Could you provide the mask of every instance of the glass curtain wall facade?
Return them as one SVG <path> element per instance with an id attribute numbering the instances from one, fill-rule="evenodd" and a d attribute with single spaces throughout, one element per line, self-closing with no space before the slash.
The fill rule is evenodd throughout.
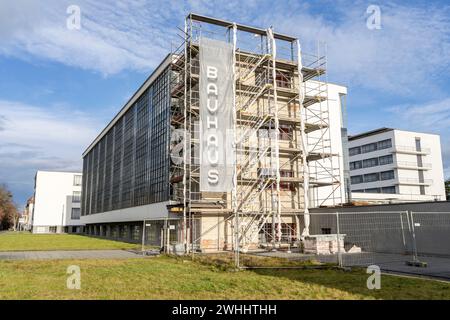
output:
<path id="1" fill-rule="evenodd" d="M 170 107 L 170 69 L 165 69 L 136 101 L 117 121 L 101 139 L 83 158 L 83 171 L 82 216 L 165 201 L 169 201 L 169 173 Z"/>

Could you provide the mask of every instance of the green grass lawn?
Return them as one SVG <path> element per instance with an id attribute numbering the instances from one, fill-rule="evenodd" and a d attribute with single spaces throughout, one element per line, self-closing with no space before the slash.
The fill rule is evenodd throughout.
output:
<path id="1" fill-rule="evenodd" d="M 0 251 L 27 251 L 50 250 L 81 250 L 104 249 L 130 249 L 137 248 L 139 245 L 110 240 L 100 239 L 80 235 L 60 234 L 33 234 L 26 232 L 7 232 L 0 234 Z"/>
<path id="2" fill-rule="evenodd" d="M 143 259 L 115 260 L 65 260 L 43 261 L 0 261 L 0 300 L 5 299 L 450 299 L 450 283 L 383 275 L 381 279 L 381 290 L 368 290 L 366 286 L 367 274 L 360 270 L 348 272 L 333 269 L 317 270 L 289 270 L 259 269 L 255 271 L 242 271 L 236 272 L 224 270 L 213 265 L 187 259 L 162 256 Z M 66 288 L 67 270 L 68 265 L 78 265 L 81 269 L 81 290 L 70 290 Z"/>

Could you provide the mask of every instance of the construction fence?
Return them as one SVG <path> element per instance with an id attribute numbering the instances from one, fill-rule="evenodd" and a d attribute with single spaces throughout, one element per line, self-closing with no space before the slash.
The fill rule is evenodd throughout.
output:
<path id="1" fill-rule="evenodd" d="M 271 257 L 275 260 L 266 259 L 265 267 L 280 267 L 280 261 L 286 261 L 285 266 L 293 266 L 295 262 L 314 261 L 333 264 L 342 267 L 366 267 L 372 265 L 378 265 L 382 271 L 430 276 L 450 280 L 450 212 L 381 211 L 362 211 L 360 212 L 315 212 L 308 215 L 301 214 L 297 216 L 298 226 L 293 225 L 284 231 L 281 243 L 276 244 L 270 236 L 271 232 L 264 228 L 260 228 L 260 234 L 257 238 L 259 245 L 244 251 L 241 242 L 239 252 L 236 252 L 236 240 L 232 225 L 232 220 L 214 221 L 207 225 L 196 218 L 187 221 L 189 227 L 187 242 L 183 243 L 183 221 L 178 219 L 157 219 L 145 221 L 142 235 L 142 246 L 144 250 L 158 250 L 162 252 L 183 255 L 187 246 L 188 254 L 195 258 L 204 255 L 216 254 L 228 256 L 238 268 L 249 268 L 261 266 L 259 257 Z M 291 228 L 299 228 L 303 233 L 299 238 L 295 237 L 296 231 Z M 304 233 L 304 229 L 309 229 L 309 233 Z M 309 221 L 309 228 L 305 228 Z"/>
<path id="2" fill-rule="evenodd" d="M 309 222 L 309 235 L 303 235 L 300 243 L 290 245 L 288 251 L 283 249 L 253 253 L 257 255 L 282 258 L 301 261 L 314 260 L 324 263 L 336 264 L 342 267 L 366 267 L 372 265 L 378 265 L 382 271 L 422 275 L 446 279 L 450 279 L 450 212 L 381 211 L 371 211 L 369 212 L 315 212 L 308 215 L 300 215 L 300 223 L 302 230 L 305 225 L 305 217 Z M 252 265 L 241 265 L 246 268 Z"/>

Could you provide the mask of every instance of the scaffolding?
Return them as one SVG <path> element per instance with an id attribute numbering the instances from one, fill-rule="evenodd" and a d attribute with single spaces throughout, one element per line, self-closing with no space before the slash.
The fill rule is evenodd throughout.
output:
<path id="1" fill-rule="evenodd" d="M 233 250 L 238 258 L 239 253 L 258 248 L 276 250 L 285 246 L 296 246 L 303 236 L 308 235 L 308 210 L 311 205 L 320 207 L 326 200 L 335 204 L 341 196 L 339 161 L 332 160 L 340 155 L 332 152 L 329 124 L 328 88 L 326 78 L 326 55 L 321 55 L 320 51 L 313 55 L 302 54 L 299 40 L 293 37 L 275 33 L 273 28 L 260 29 L 194 14 L 188 14 L 182 34 L 183 43 L 172 52 L 171 103 L 172 148 L 182 143 L 183 151 L 182 155 L 172 157 L 170 177 L 171 194 L 170 211 L 182 217 L 182 235 L 185 252 L 207 251 L 212 241 L 205 240 L 204 236 L 216 229 L 222 230 L 213 246 L 216 251 Z M 234 107 L 235 149 L 233 189 L 225 193 L 200 192 L 199 186 L 200 166 L 199 143 L 199 41 L 202 36 L 232 43 L 234 52 Z M 323 187 L 331 188 L 326 195 L 318 191 Z M 301 214 L 306 219 L 298 219 Z"/>

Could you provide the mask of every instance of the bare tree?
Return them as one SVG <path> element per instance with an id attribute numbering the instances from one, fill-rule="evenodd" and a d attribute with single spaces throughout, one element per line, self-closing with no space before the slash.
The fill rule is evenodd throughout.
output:
<path id="1" fill-rule="evenodd" d="M 8 230 L 11 226 L 15 227 L 19 217 L 19 213 L 16 206 L 13 201 L 13 197 L 11 192 L 4 185 L 0 185 L 0 230 Z"/>

